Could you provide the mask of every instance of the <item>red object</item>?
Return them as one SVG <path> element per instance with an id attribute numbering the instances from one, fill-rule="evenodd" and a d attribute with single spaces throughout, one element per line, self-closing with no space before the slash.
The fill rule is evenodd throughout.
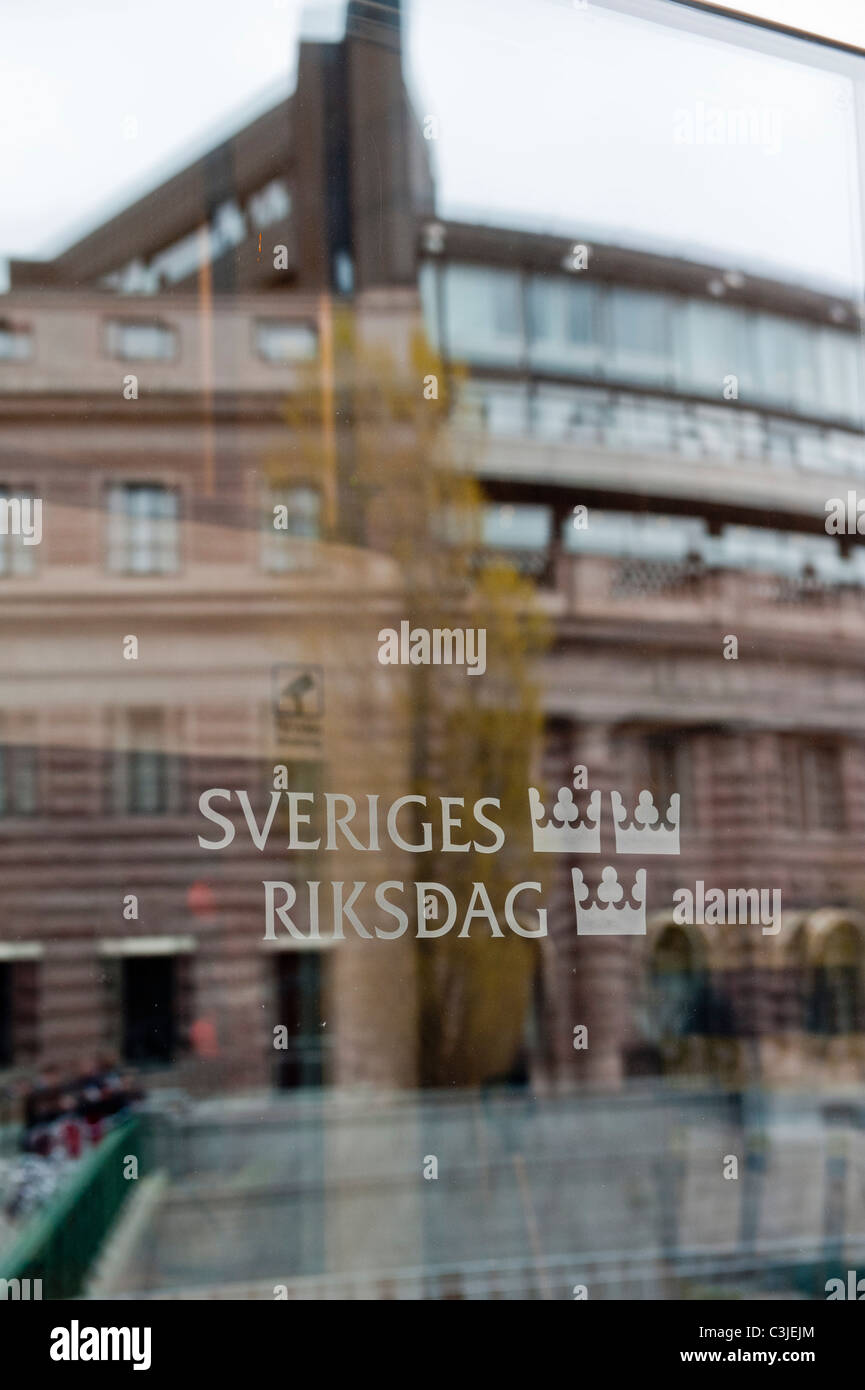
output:
<path id="1" fill-rule="evenodd" d="M 71 1158 L 78 1158 L 82 1154 L 83 1140 L 81 1126 L 76 1122 L 70 1121 L 63 1124 L 61 1131 L 61 1138 L 67 1155 Z"/>
<path id="2" fill-rule="evenodd" d="M 197 881 L 189 887 L 187 894 L 187 907 L 192 914 L 198 917 L 209 917 L 215 914 L 215 901 L 213 893 L 209 885 L 203 881 Z"/>
<path id="3" fill-rule="evenodd" d="M 212 1058 L 219 1055 L 219 1049 L 215 1025 L 210 1017 L 203 1017 L 193 1022 L 190 1028 L 190 1037 L 193 1049 L 199 1057 Z"/>

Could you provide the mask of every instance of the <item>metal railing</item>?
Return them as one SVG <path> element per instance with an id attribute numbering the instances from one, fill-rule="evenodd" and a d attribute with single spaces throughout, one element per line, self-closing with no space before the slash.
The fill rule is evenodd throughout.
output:
<path id="1" fill-rule="evenodd" d="M 108 1135 L 84 1161 L 72 1180 L 47 1206 L 33 1217 L 17 1239 L 0 1260 L 0 1279 L 41 1279 L 44 1299 L 74 1298 L 81 1292 L 89 1269 L 132 1188 L 132 1173 L 127 1159 L 137 1159 L 137 1176 L 143 1176 L 148 1169 L 149 1131 L 141 1117 L 135 1117 Z"/>

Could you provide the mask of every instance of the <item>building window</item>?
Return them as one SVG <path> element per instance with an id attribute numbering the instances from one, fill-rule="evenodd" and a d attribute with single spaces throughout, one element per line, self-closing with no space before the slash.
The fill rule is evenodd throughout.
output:
<path id="1" fill-rule="evenodd" d="M 661 1042 L 678 1039 L 704 1031 L 705 995 L 706 983 L 704 973 L 697 968 L 694 949 L 687 936 L 680 928 L 672 926 L 665 929 L 658 941 L 652 956 L 650 986 L 652 1016 L 650 1026 L 650 1035 Z"/>
<path id="2" fill-rule="evenodd" d="M 123 360 L 173 360 L 176 355 L 176 334 L 174 329 L 158 322 L 112 320 L 106 326 L 106 347 L 110 357 Z"/>
<path id="3" fill-rule="evenodd" d="M 0 1068 L 31 1062 L 38 1052 L 38 1029 L 39 965 L 35 960 L 0 960 Z"/>
<path id="4" fill-rule="evenodd" d="M 610 291 L 607 303 L 610 333 L 610 353 L 608 368 L 611 375 L 632 381 L 659 382 L 667 380 L 672 374 L 671 330 L 668 297 L 658 294 L 617 288 Z"/>
<path id="5" fill-rule="evenodd" d="M 291 191 L 282 179 L 274 179 L 251 196 L 248 205 L 251 226 L 258 227 L 267 226 L 290 215 L 292 206 Z"/>
<path id="6" fill-rule="evenodd" d="M 789 339 L 794 326 L 772 315 L 760 313 L 754 315 L 752 328 L 754 339 L 756 372 L 759 398 L 774 405 L 789 407 L 792 402 L 792 362 Z"/>
<path id="7" fill-rule="evenodd" d="M 307 486 L 269 488 L 265 495 L 262 519 L 262 565 L 267 570 L 281 572 L 307 567 L 311 559 L 309 546 L 295 544 L 297 540 L 318 540 L 321 536 L 321 494 L 317 489 Z"/>
<path id="8" fill-rule="evenodd" d="M 36 566 L 33 550 L 42 540 L 42 498 L 35 498 L 30 489 L 23 485 L 14 487 L 0 486 L 0 574 L 31 574 Z"/>
<path id="9" fill-rule="evenodd" d="M 255 347 L 259 356 L 270 363 L 287 364 L 314 360 L 317 352 L 317 332 L 310 324 L 297 321 L 269 319 L 257 321 L 255 325 Z"/>
<path id="10" fill-rule="evenodd" d="M 108 497 L 108 567 L 111 572 L 133 574 L 162 574 L 176 571 L 179 565 L 179 500 L 176 491 L 165 486 L 143 483 L 123 483 L 110 486 Z"/>
<path id="11" fill-rule="evenodd" d="M 819 368 L 818 386 L 819 404 L 814 411 L 831 417 L 853 421 L 861 428 L 863 417 L 863 387 L 860 343 L 857 335 L 826 328 L 817 331 L 817 357 Z"/>
<path id="12" fill-rule="evenodd" d="M 441 350 L 441 336 L 439 318 L 439 271 L 437 266 L 429 262 L 425 262 L 420 266 L 419 279 L 419 287 L 426 334 L 430 345 L 437 353 Z"/>
<path id="13" fill-rule="evenodd" d="M 0 574 L 5 574 L 10 578 L 16 575 L 32 574 L 36 567 L 36 547 L 42 535 L 42 502 L 39 502 L 39 525 L 35 505 L 39 499 L 33 498 L 33 493 L 22 486 L 0 486 L 0 518 L 5 518 L 0 526 Z"/>
<path id="14" fill-rule="evenodd" d="M 571 517 L 566 518 L 563 529 L 564 549 L 575 553 L 608 555 L 615 557 L 632 557 L 674 565 L 688 558 L 703 555 L 707 539 L 705 523 L 702 519 L 647 513 L 605 512 L 592 507 L 590 527 L 576 530 Z"/>
<path id="15" fill-rule="evenodd" d="M 528 287 L 529 351 L 531 366 L 552 371 L 595 371 L 600 360 L 600 343 L 597 328 L 597 288 L 591 284 L 562 277 L 548 278 L 532 277 Z"/>
<path id="16" fill-rule="evenodd" d="M 0 745 L 0 817 L 16 817 L 33 815 L 37 808 L 37 756 L 35 747 L 24 745 Z"/>
<path id="17" fill-rule="evenodd" d="M 488 504 L 483 510 L 483 545 L 489 549 L 512 551 L 547 551 L 552 530 L 550 508 L 531 504 Z"/>
<path id="18" fill-rule="evenodd" d="M 169 954 L 123 958 L 120 963 L 121 983 L 122 1055 L 127 1062 L 139 1064 L 169 1064 L 175 1059 L 178 1040 L 177 1013 L 177 959 Z"/>
<path id="19" fill-rule="evenodd" d="M 692 819 L 696 800 L 692 794 L 693 782 L 693 766 L 691 742 L 688 736 L 675 731 L 663 731 L 648 737 L 646 748 L 647 786 L 662 817 L 666 816 L 672 794 L 678 793 L 680 797 L 680 824 L 689 825 L 689 815 Z"/>
<path id="20" fill-rule="evenodd" d="M 841 748 L 835 743 L 818 741 L 806 743 L 792 739 L 783 739 L 782 744 L 785 812 L 788 826 L 795 830 L 842 831 L 846 828 L 846 819 L 841 772 Z"/>
<path id="21" fill-rule="evenodd" d="M 725 376 L 734 371 L 743 392 L 752 385 L 751 361 L 752 347 L 746 314 L 738 307 L 695 299 L 673 301 L 671 306 L 674 350 L 674 373 L 676 386 L 681 390 L 718 397 L 723 388 Z"/>
<path id="22" fill-rule="evenodd" d="M 324 1057 L 325 1039 L 322 1027 L 322 962 L 320 953 L 304 949 L 281 952 L 275 959 L 275 983 L 277 1023 L 286 1030 L 285 1038 L 286 1048 L 276 1050 L 276 1086 L 280 1089 L 322 1085 L 324 1078 Z"/>
<path id="23" fill-rule="evenodd" d="M 862 1031 L 865 1027 L 865 1012 L 860 965 L 860 943 L 857 931 L 851 925 L 841 925 L 833 929 L 824 943 L 820 961 L 813 972 L 809 1024 L 812 1031 L 823 1035 L 840 1036 Z"/>
<path id="24" fill-rule="evenodd" d="M 29 329 L 14 324 L 0 319 L 0 361 L 20 361 L 27 360 L 32 356 L 33 342 L 32 335 Z"/>
<path id="25" fill-rule="evenodd" d="M 819 966 L 814 973 L 811 1028 L 816 1033 L 832 1036 L 839 1036 L 859 1031 L 860 1005 L 859 973 L 856 966 L 844 964 L 832 966 Z"/>
<path id="26" fill-rule="evenodd" d="M 179 759 L 165 750 L 166 734 L 164 713 L 160 710 L 132 710 L 127 713 L 119 747 L 115 750 L 111 783 L 112 808 L 115 813 L 126 815 L 160 815 L 176 810 L 179 803 Z"/>
<path id="27" fill-rule="evenodd" d="M 22 485 L 1 485 L 0 490 L 0 570 L 0 575 L 12 577 L 32 574 L 36 569 L 35 554 L 41 535 L 41 500 L 34 498 L 32 490 Z M 39 511 L 34 510 L 38 500 Z"/>
<path id="28" fill-rule="evenodd" d="M 446 347 L 452 358 L 496 364 L 518 364 L 523 356 L 524 341 L 520 298 L 520 278 L 517 272 L 466 265 L 452 264 L 446 268 L 445 283 Z"/>
<path id="29" fill-rule="evenodd" d="M 14 1059 L 12 1019 L 12 965 L 5 962 L 0 962 L 0 1067 L 7 1067 L 11 1065 Z"/>

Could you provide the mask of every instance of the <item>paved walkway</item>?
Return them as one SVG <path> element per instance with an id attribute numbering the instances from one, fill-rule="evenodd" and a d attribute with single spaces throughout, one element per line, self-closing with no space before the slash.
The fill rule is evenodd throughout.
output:
<path id="1" fill-rule="evenodd" d="M 852 1122 L 827 1128 L 807 1104 L 778 1107 L 755 1125 L 726 1096 L 672 1096 L 642 1092 L 630 1096 L 557 1098 L 420 1096 L 349 1098 L 324 1095 L 197 1107 L 162 1143 L 162 1161 L 172 1176 L 114 1292 L 201 1295 L 201 1288 L 243 1286 L 271 1299 L 282 1285 L 288 1297 L 569 1297 L 580 1283 L 595 1297 L 705 1296 L 707 1287 L 801 1289 L 819 1261 L 865 1248 L 865 1133 Z"/>

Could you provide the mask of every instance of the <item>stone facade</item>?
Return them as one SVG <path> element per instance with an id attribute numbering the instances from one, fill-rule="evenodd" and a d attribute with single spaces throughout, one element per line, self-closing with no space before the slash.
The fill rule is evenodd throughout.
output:
<path id="1" fill-rule="evenodd" d="M 47 263 L 15 261 L 2 319 L 28 350 L 0 363 L 0 482 L 45 500 L 42 546 L 4 558 L 2 636 L 2 1049 L 7 1073 L 101 1049 L 129 1050 L 129 1001 L 156 987 L 172 1014 L 173 1082 L 203 1090 L 281 1082 L 411 1088 L 423 1074 L 417 946 L 350 938 L 318 953 L 263 941 L 262 879 L 411 880 L 411 857 L 386 848 L 371 860 L 343 846 L 335 873 L 325 852 L 288 868 L 283 850 L 254 850 L 245 828 L 225 854 L 200 849 L 198 796 L 212 786 L 246 790 L 261 819 L 278 764 L 307 789 L 396 798 L 433 770 L 458 797 L 466 767 L 429 748 L 405 669 L 379 666 L 376 634 L 406 616 L 405 574 L 388 547 L 412 498 L 409 465 L 437 466 L 405 401 L 423 401 L 433 355 L 442 401 L 456 401 L 467 376 L 478 389 L 592 387 L 526 365 L 465 364 L 440 328 L 444 292 L 437 262 L 560 277 L 569 239 L 435 222 L 432 176 L 402 79 L 398 15 L 352 6 L 342 44 L 302 44 L 295 96 Z M 513 1029 L 513 1069 L 542 1087 L 619 1086 L 633 1074 L 709 1075 L 725 1080 L 859 1082 L 865 1062 L 863 983 L 865 764 L 864 589 L 716 567 L 565 553 L 560 528 L 575 505 L 700 519 L 714 536 L 727 524 L 823 533 L 823 499 L 848 486 L 842 463 L 814 472 L 776 464 L 769 409 L 751 411 L 751 434 L 767 441 L 756 464 L 710 441 L 696 463 L 690 451 L 710 401 L 654 385 L 642 403 L 689 413 L 687 450 L 541 440 L 517 429 L 500 438 L 487 400 L 474 433 L 459 410 L 437 443 L 490 502 L 545 505 L 555 520 L 549 539 L 515 561 L 537 581 L 519 616 L 545 615 L 551 638 L 534 671 L 546 731 L 532 757 L 549 802 L 581 764 L 605 806 L 600 857 L 535 856 L 535 873 L 549 885 L 550 927 L 531 980 L 522 964 L 497 1022 L 492 973 L 479 991 L 475 1019 L 498 1038 L 473 1080 L 508 1074 L 502 1055 Z M 626 883 L 640 859 L 615 855 L 608 794 L 619 789 L 632 809 L 642 788 L 682 796 L 681 854 L 649 857 L 646 936 L 589 938 L 576 934 L 570 870 L 579 863 L 594 887 L 602 865 L 616 865 Z M 720 271 L 674 258 L 597 246 L 591 263 L 596 281 L 706 298 Z M 673 894 L 700 881 L 708 888 L 780 891 L 782 930 L 766 935 L 758 925 L 675 924 Z M 729 292 L 742 309 L 780 314 L 854 338 L 854 308 L 806 289 L 755 278 Z M 299 510 L 282 572 L 266 567 L 273 505 L 288 490 Z M 861 428 L 778 413 L 817 448 L 861 447 Z M 245 231 L 229 249 L 214 239 L 228 199 Z M 197 231 L 203 252 L 183 274 L 165 268 Z M 632 407 L 634 382 L 606 381 L 607 408 Z M 296 1036 L 290 1064 L 271 1045 L 281 1022 Z M 171 961 L 172 976 L 143 966 L 133 989 L 128 961 Z M 369 383 L 390 406 L 397 412 L 372 420 Z M 535 1009 L 521 1050 L 521 1012 L 529 994 Z M 267 192 L 275 211 L 256 250 Z M 138 898 L 138 918 L 123 918 L 127 896 Z M 575 1050 L 574 1030 L 583 1024 L 591 1042 Z"/>

